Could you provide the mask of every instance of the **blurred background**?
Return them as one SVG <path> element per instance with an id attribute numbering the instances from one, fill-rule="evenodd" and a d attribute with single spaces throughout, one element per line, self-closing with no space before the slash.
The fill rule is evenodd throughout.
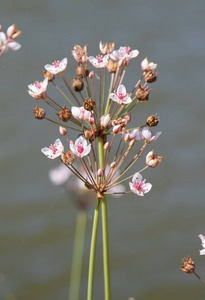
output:
<path id="1" fill-rule="evenodd" d="M 27 94 L 27 85 L 43 78 L 43 65 L 68 56 L 69 65 L 65 73 L 70 80 L 74 73 L 75 63 L 70 52 L 75 44 L 83 45 L 88 44 L 88 55 L 99 55 L 99 41 L 115 43 L 116 50 L 121 46 L 129 46 L 133 49 L 138 49 L 140 53 L 138 57 L 132 60 L 124 81 L 128 90 L 132 88 L 141 75 L 140 64 L 145 57 L 158 64 L 157 70 L 159 74 L 157 82 L 151 85 L 152 91 L 149 101 L 136 107 L 131 121 L 141 125 L 149 115 L 157 113 L 161 120 L 156 130 L 163 132 L 160 138 L 149 147 L 159 155 L 163 155 L 163 161 L 155 170 L 146 170 L 143 175 L 153 184 L 152 191 L 142 198 L 132 194 L 126 197 L 110 198 L 108 205 L 111 269 L 112 299 L 127 299 L 131 296 L 141 300 L 182 299 L 205 299 L 205 286 L 193 275 L 187 275 L 180 270 L 180 262 L 182 257 L 190 255 L 196 264 L 196 272 L 205 278 L 205 256 L 199 256 L 199 251 L 202 247 L 198 234 L 205 234 L 204 137 L 204 86 L 205 40 L 204 33 L 205 21 L 204 16 L 205 4 L 203 0 L 162 1 L 110 0 L 103 1 L 85 0 L 68 1 L 64 0 L 1 0 L 0 9 L 0 21 L 3 32 L 14 22 L 23 34 L 16 40 L 23 45 L 18 52 L 8 52 L 0 58 L 0 115 L 1 135 L 0 158 L 1 173 L 0 222 L 0 299 L 33 300 L 62 300 L 68 298 L 69 283 L 76 215 L 76 209 L 71 200 L 72 194 L 67 191 L 65 186 L 53 186 L 48 177 L 49 170 L 57 166 L 59 162 L 46 159 L 39 150 L 51 144 L 59 135 L 57 127 L 45 121 L 35 120 L 31 109 L 40 104 Z M 94 205 L 89 208 L 84 253 L 80 299 L 86 299 L 88 262 Z M 97 246 L 94 299 L 104 300 L 103 282 L 101 226 Z"/>

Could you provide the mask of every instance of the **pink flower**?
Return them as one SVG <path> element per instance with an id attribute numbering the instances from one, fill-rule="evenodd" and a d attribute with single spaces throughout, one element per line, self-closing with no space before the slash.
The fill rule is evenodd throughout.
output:
<path id="1" fill-rule="evenodd" d="M 85 107 L 72 107 L 71 109 L 72 115 L 73 115 L 75 119 L 85 120 L 89 120 L 89 119 L 91 116 L 91 112 L 85 109 L 83 108 Z"/>
<path id="2" fill-rule="evenodd" d="M 13 39 L 6 36 L 7 35 L 3 32 L 0 32 L 0 50 L 5 52 L 6 51 L 8 50 L 15 51 L 19 50 L 21 48 L 21 44 L 20 44 Z"/>
<path id="3" fill-rule="evenodd" d="M 136 129 L 128 131 L 126 135 L 125 134 L 125 139 L 128 140 L 136 139 L 134 140 L 136 141 L 140 141 L 142 139 L 140 130 L 139 129 Z"/>
<path id="4" fill-rule="evenodd" d="M 56 61 L 51 64 L 47 64 L 43 67 L 48 71 L 53 75 L 57 75 L 55 74 L 62 72 L 66 69 L 68 61 L 67 62 L 67 58 L 65 58 L 60 61 Z"/>
<path id="5" fill-rule="evenodd" d="M 147 58 L 146 58 L 142 61 L 141 66 L 142 70 L 146 72 L 151 71 L 156 69 L 157 65 L 157 64 L 152 63 L 154 62 L 149 62 Z"/>
<path id="6" fill-rule="evenodd" d="M 113 51 L 111 55 L 110 56 L 111 59 L 115 61 L 126 60 L 131 60 L 129 59 L 134 58 L 138 56 L 139 52 L 138 50 L 134 50 L 130 51 L 130 47 L 120 47 L 119 50 L 117 50 Z"/>
<path id="7" fill-rule="evenodd" d="M 29 88 L 28 92 L 31 96 L 37 99 L 40 99 L 43 93 L 46 91 L 48 83 L 48 78 L 46 78 L 42 81 L 44 82 L 39 82 L 37 81 L 33 84 L 28 85 L 28 90 Z"/>
<path id="8" fill-rule="evenodd" d="M 143 140 L 144 139 L 147 143 L 149 143 L 156 140 L 161 134 L 161 132 L 157 132 L 155 136 L 153 135 L 153 131 L 151 131 L 149 127 L 148 128 L 147 126 L 143 128 L 141 132 L 141 136 Z"/>
<path id="9" fill-rule="evenodd" d="M 129 184 L 130 188 L 132 192 L 137 194 L 139 196 L 144 196 L 144 194 L 150 191 L 152 187 L 152 184 L 148 183 L 144 183 L 146 182 L 146 179 L 145 179 L 142 181 L 143 178 L 141 174 L 139 173 L 135 173 L 132 179 L 132 184 L 130 181 Z"/>
<path id="10" fill-rule="evenodd" d="M 197 236 L 201 239 L 202 243 L 202 246 L 204 249 L 200 250 L 199 249 L 200 255 L 205 255 L 205 240 L 205 236 L 201 234 L 200 234 Z"/>
<path id="11" fill-rule="evenodd" d="M 96 68 L 103 68 L 107 67 L 109 59 L 109 54 L 105 55 L 104 57 L 102 56 L 96 56 L 96 58 L 92 56 L 88 57 L 88 59 L 92 65 Z"/>
<path id="12" fill-rule="evenodd" d="M 111 99 L 119 104 L 125 105 L 130 103 L 132 101 L 130 97 L 129 98 L 129 94 L 126 91 L 126 89 L 124 85 L 120 85 L 119 87 L 118 85 L 117 92 L 109 94 Z"/>
<path id="13" fill-rule="evenodd" d="M 75 145 L 72 140 L 71 142 L 70 140 L 70 150 L 77 156 L 81 158 L 84 156 L 88 155 L 91 149 L 91 144 L 87 145 L 87 140 L 81 136 L 82 137 L 80 137 L 75 141 Z"/>
<path id="14" fill-rule="evenodd" d="M 64 147 L 61 142 L 60 139 L 57 139 L 54 144 L 49 147 L 50 148 L 46 147 L 45 147 L 41 149 L 41 152 L 49 158 L 52 159 L 54 159 L 61 155 L 61 154 L 64 150 Z"/>

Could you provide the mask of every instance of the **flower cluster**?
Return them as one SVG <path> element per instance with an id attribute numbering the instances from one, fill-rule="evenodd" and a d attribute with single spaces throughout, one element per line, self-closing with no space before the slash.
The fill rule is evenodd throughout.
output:
<path id="1" fill-rule="evenodd" d="M 0 27 L 0 56 L 5 52 L 9 50 L 15 51 L 20 49 L 21 47 L 21 46 L 18 42 L 14 41 L 20 36 L 21 32 L 19 29 L 18 31 L 16 27 L 14 24 L 9 27 L 8 28 L 6 34 L 5 33 L 1 31 L 1 24 Z"/>
<path id="2" fill-rule="evenodd" d="M 141 64 L 142 74 L 141 79 L 135 82 L 132 92 L 128 92 L 123 82 L 131 59 L 138 56 L 139 50 L 132 50 L 128 47 L 121 47 L 114 51 L 114 43 L 106 44 L 100 43 L 99 47 L 101 54 L 95 57 L 87 55 L 87 45 L 82 48 L 77 44 L 72 51 L 72 55 L 77 62 L 76 73 L 70 85 L 64 73 L 68 63 L 67 58 L 55 61 L 51 64 L 46 64 L 44 74 L 45 79 L 28 85 L 28 93 L 34 98 L 48 104 L 55 110 L 60 121 L 47 118 L 45 110 L 37 106 L 34 110 L 36 119 L 45 119 L 60 126 L 60 133 L 67 139 L 68 147 L 64 146 L 58 138 L 54 144 L 41 150 L 50 159 L 59 158 L 64 165 L 81 181 L 86 188 L 95 192 L 99 202 L 105 194 L 121 194 L 133 192 L 139 196 L 144 196 L 153 186 L 142 177 L 141 172 L 148 167 L 155 168 L 161 161 L 162 157 L 154 154 L 154 150 L 148 152 L 144 168 L 127 177 L 125 175 L 142 155 L 149 144 L 157 140 L 161 132 L 154 133 L 151 127 L 156 126 L 160 119 L 153 115 L 146 119 L 144 124 L 140 125 L 134 121 L 134 128 L 128 128 L 131 118 L 131 110 L 139 103 L 146 103 L 152 90 L 148 88 L 148 84 L 156 81 L 158 75 L 155 71 L 157 65 L 145 58 Z M 53 84 L 65 98 L 68 104 L 62 106 L 49 96 L 47 92 L 48 84 Z M 66 95 L 55 82 L 56 74 L 60 75 L 71 96 Z M 130 190 L 126 191 L 117 189 L 117 193 L 114 189 L 130 178 L 129 186 Z M 76 131 L 78 135 L 75 141 L 71 140 L 67 129 Z M 107 84 L 107 71 L 110 77 L 109 88 Z M 77 167 L 75 163 L 75 158 L 79 162 Z M 89 70 L 90 66 L 94 68 L 93 72 Z M 117 150 L 115 147 L 117 137 Z M 138 147 L 138 151 L 132 149 Z M 120 167 L 122 171 L 118 172 Z M 90 61 L 91 65 L 87 66 Z"/>

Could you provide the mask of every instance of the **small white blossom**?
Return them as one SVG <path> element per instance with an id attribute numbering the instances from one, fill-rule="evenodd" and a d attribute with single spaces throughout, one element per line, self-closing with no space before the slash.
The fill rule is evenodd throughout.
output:
<path id="1" fill-rule="evenodd" d="M 71 109 L 72 115 L 73 115 L 75 119 L 85 120 L 89 120 L 89 119 L 91 116 L 91 112 L 87 110 L 82 106 L 83 107 L 74 107 L 74 105 Z"/>
<path id="2" fill-rule="evenodd" d="M 28 90 L 29 88 L 28 92 L 31 96 L 37 99 L 40 99 L 42 94 L 46 91 L 48 83 L 48 78 L 46 78 L 42 81 L 44 82 L 38 82 L 38 81 L 33 84 L 28 85 Z"/>
<path id="3" fill-rule="evenodd" d="M 15 51 L 19 50 L 21 48 L 21 44 L 20 44 L 13 39 L 6 36 L 7 35 L 3 32 L 0 32 L 0 50 L 5 52 L 6 51 L 8 50 Z"/>
<path id="4" fill-rule="evenodd" d="M 96 58 L 92 56 L 88 57 L 88 59 L 92 65 L 96 68 L 103 68 L 107 67 L 109 59 L 109 54 L 106 55 L 102 57 L 103 56 L 96 56 Z"/>
<path id="5" fill-rule="evenodd" d="M 130 181 L 129 184 L 130 188 L 132 192 L 137 194 L 139 196 L 144 196 L 144 194 L 150 191 L 152 187 L 152 184 L 148 183 L 144 183 L 146 182 L 146 179 L 142 180 L 143 178 L 141 174 L 139 173 L 135 173 L 132 179 L 132 184 Z"/>
<path id="6" fill-rule="evenodd" d="M 131 60 L 129 59 L 134 58 L 138 56 L 139 52 L 138 50 L 134 50 L 130 51 L 130 47 L 120 47 L 119 50 L 116 50 L 111 53 L 110 58 L 115 61 L 126 60 Z"/>
<path id="7" fill-rule="evenodd" d="M 91 144 L 88 145 L 87 142 L 87 140 L 81 136 L 82 137 L 80 137 L 75 141 L 75 145 L 73 141 L 70 141 L 70 150 L 77 156 L 81 158 L 84 156 L 88 155 L 91 149 Z"/>
<path id="8" fill-rule="evenodd" d="M 204 249 L 200 250 L 199 249 L 200 255 L 205 255 L 205 240 L 205 236 L 201 234 L 200 234 L 197 236 L 201 239 L 202 243 L 202 246 Z"/>
<path id="9" fill-rule="evenodd" d="M 147 58 L 146 58 L 141 62 L 141 66 L 142 70 L 147 72 L 150 71 L 155 70 L 157 66 L 157 64 L 152 63 L 154 62 L 149 62 Z"/>
<path id="10" fill-rule="evenodd" d="M 60 61 L 56 61 L 51 64 L 47 64 L 43 67 L 48 71 L 53 75 L 57 75 L 55 74 L 62 72 L 66 69 L 68 61 L 67 62 L 67 58 L 65 58 Z"/>
<path id="11" fill-rule="evenodd" d="M 143 140 L 144 139 L 147 143 L 149 143 L 156 140 L 161 134 L 161 132 L 157 132 L 155 136 L 153 135 L 153 131 L 151 131 L 149 127 L 148 128 L 147 126 L 143 128 L 141 132 L 141 136 Z"/>
<path id="12" fill-rule="evenodd" d="M 129 95 L 126 91 L 126 89 L 124 85 L 120 85 L 117 89 L 117 92 L 109 94 L 111 99 L 119 104 L 126 105 L 130 103 L 132 101 Z"/>
<path id="13" fill-rule="evenodd" d="M 54 144 L 49 147 L 50 148 L 46 147 L 45 147 L 41 149 L 41 152 L 49 158 L 52 159 L 54 159 L 61 155 L 61 154 L 64 150 L 64 147 L 60 140 L 61 139 L 57 139 Z"/>

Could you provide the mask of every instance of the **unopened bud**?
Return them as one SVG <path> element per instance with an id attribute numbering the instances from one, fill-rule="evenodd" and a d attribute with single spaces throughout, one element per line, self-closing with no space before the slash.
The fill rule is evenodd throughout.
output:
<path id="1" fill-rule="evenodd" d="M 69 165 L 73 164 L 75 159 L 74 158 L 74 153 L 73 155 L 72 151 L 67 151 L 67 152 L 62 154 L 62 159 L 64 163 L 65 164 Z"/>
<path id="2" fill-rule="evenodd" d="M 116 164 L 116 162 L 112 162 L 110 165 L 111 168 L 115 168 Z"/>
<path id="3" fill-rule="evenodd" d="M 35 118 L 38 119 L 44 119 L 46 115 L 45 110 L 42 108 L 40 108 L 36 106 L 35 110 L 34 108 L 33 111 L 34 115 L 35 113 Z"/>
<path id="4" fill-rule="evenodd" d="M 89 78 L 92 79 L 95 77 L 95 72 L 93 71 L 92 70 L 89 74 Z"/>
<path id="5" fill-rule="evenodd" d="M 108 115 L 103 115 L 100 120 L 100 123 L 103 128 L 106 128 L 107 127 L 109 123 L 111 118 L 110 114 L 106 114 Z"/>
<path id="6" fill-rule="evenodd" d="M 113 132 L 116 134 L 120 133 L 122 130 L 120 123 L 119 125 L 115 125 L 113 128 Z"/>
<path id="7" fill-rule="evenodd" d="M 135 141 L 133 138 L 131 141 L 130 139 L 129 146 L 132 147 L 134 145 Z"/>
<path id="8" fill-rule="evenodd" d="M 92 114 L 91 114 L 88 121 L 89 121 L 90 124 L 94 124 L 95 122 L 95 116 Z"/>
<path id="9" fill-rule="evenodd" d="M 10 38 L 12 38 L 13 34 L 18 31 L 17 30 L 17 29 L 14 23 L 13 26 L 12 24 L 9 28 L 8 26 L 7 32 L 7 36 Z"/>
<path id="10" fill-rule="evenodd" d="M 124 138 L 124 140 L 126 143 L 129 139 L 129 133 L 127 133 Z"/>
<path id="11" fill-rule="evenodd" d="M 84 85 L 83 81 L 79 78 L 75 79 L 77 78 L 73 78 L 71 82 L 73 89 L 77 92 L 79 92 L 83 90 Z"/>
<path id="12" fill-rule="evenodd" d="M 153 168 L 157 166 L 161 161 L 162 160 L 162 156 L 156 156 L 158 155 L 154 154 L 154 150 L 153 150 L 149 152 L 146 157 L 146 163 L 149 167 Z"/>
<path id="13" fill-rule="evenodd" d="M 117 62 L 117 66 L 120 67 L 123 65 L 124 61 L 125 60 L 121 59 Z"/>
<path id="14" fill-rule="evenodd" d="M 100 177 L 101 177 L 105 174 L 104 173 L 103 169 L 100 169 L 97 171 L 97 175 Z"/>
<path id="15" fill-rule="evenodd" d="M 86 130 L 85 132 L 84 130 L 84 135 L 86 139 L 89 139 L 90 137 L 90 131 Z"/>
<path id="16" fill-rule="evenodd" d="M 59 129 L 60 134 L 64 136 L 68 133 L 67 132 L 66 128 L 60 126 Z"/>
<path id="17" fill-rule="evenodd" d="M 147 118 L 146 123 L 149 127 L 153 127 L 158 125 L 157 124 L 159 123 L 159 117 L 156 117 L 156 115 L 151 115 L 151 116 Z"/>
<path id="18" fill-rule="evenodd" d="M 104 150 L 108 150 L 109 146 L 109 142 L 106 142 L 104 145 Z"/>
<path id="19" fill-rule="evenodd" d="M 129 114 L 125 115 L 124 119 L 127 121 L 128 124 L 131 120 L 131 113 L 127 113 Z"/>

